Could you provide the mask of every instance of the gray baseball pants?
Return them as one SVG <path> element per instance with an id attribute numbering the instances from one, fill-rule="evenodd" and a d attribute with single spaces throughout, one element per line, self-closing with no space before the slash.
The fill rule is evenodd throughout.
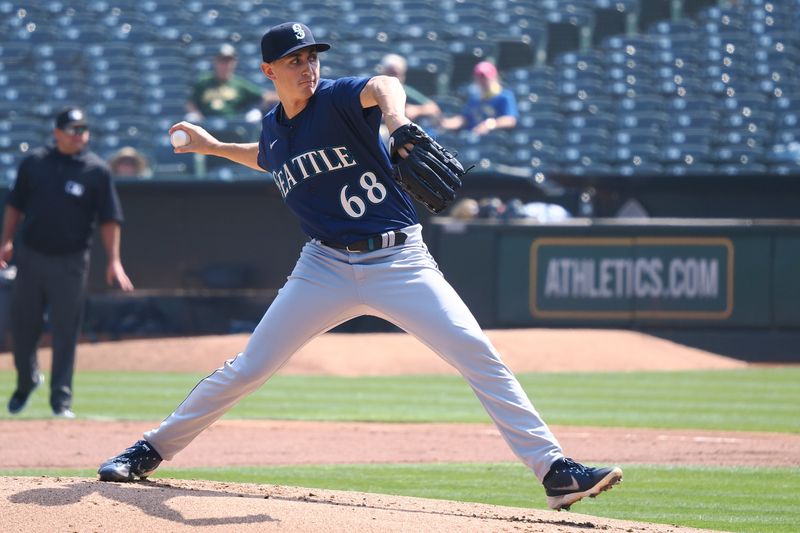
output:
<path id="1" fill-rule="evenodd" d="M 560 445 L 531 403 L 516 378 L 506 366 L 462 300 L 441 274 L 422 239 L 420 224 L 402 230 L 409 235 L 406 244 L 365 253 L 352 253 L 328 247 L 316 241 L 307 242 L 293 271 L 251 336 L 244 350 L 198 384 L 172 414 L 157 428 L 143 434 L 165 460 L 171 459 L 198 435 L 244 397 L 258 388 L 287 362 L 290 356 L 315 337 L 352 318 L 366 314 L 384 318 L 413 335 L 457 369 L 467 381 L 513 451 L 542 481 L 552 462 L 563 456 Z"/>

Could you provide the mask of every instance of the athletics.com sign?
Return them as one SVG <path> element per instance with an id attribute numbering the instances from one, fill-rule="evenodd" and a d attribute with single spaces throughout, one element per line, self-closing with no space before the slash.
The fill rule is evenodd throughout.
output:
<path id="1" fill-rule="evenodd" d="M 600 238 L 544 238 L 534 240 L 531 247 L 530 311 L 535 318 L 653 318 L 726 319 L 733 311 L 733 245 L 728 238 L 660 237 Z"/>

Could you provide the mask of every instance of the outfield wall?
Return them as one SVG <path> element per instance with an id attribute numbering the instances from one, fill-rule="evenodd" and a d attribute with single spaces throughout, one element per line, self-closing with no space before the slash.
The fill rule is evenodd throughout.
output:
<path id="1" fill-rule="evenodd" d="M 729 219 L 574 219 L 560 225 L 517 222 L 506 224 L 484 221 L 465 223 L 442 217 L 431 217 L 421 209 L 427 244 L 450 281 L 462 295 L 484 327 L 592 327 L 665 328 L 699 331 L 706 329 L 794 330 L 800 335 L 800 278 L 795 274 L 800 261 L 800 218 L 775 221 Z M 154 333 L 219 333 L 251 326 L 284 283 L 306 239 L 270 180 L 246 182 L 189 182 L 121 181 L 119 189 L 126 216 L 122 244 L 123 264 L 139 290 L 127 296 L 108 290 L 103 280 L 105 258 L 98 238 L 94 243 L 87 324 L 104 330 L 103 323 L 132 324 L 123 334 L 137 332 L 140 324 L 149 324 Z"/>
<path id="2" fill-rule="evenodd" d="M 440 267 L 486 327 L 567 326 L 650 328 L 656 326 L 687 328 L 800 328 L 800 280 L 796 274 L 800 263 L 800 222 L 762 222 L 727 220 L 669 220 L 629 221 L 609 219 L 575 219 L 564 224 L 499 224 L 483 222 L 466 223 L 448 218 L 433 221 L 433 244 Z"/>

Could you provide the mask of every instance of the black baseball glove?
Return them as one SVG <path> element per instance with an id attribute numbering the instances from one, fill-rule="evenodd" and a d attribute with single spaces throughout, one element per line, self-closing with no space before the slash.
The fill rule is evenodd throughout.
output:
<path id="1" fill-rule="evenodd" d="M 397 128 L 391 135 L 389 141 L 389 149 L 394 169 L 394 178 L 408 194 L 424 205 L 433 213 L 438 213 L 445 209 L 455 198 L 455 191 L 462 186 L 461 177 L 467 172 L 454 155 L 430 137 L 424 130 L 414 123 L 410 123 Z M 398 153 L 398 149 L 408 144 L 414 145 L 407 158 L 402 158 Z"/>

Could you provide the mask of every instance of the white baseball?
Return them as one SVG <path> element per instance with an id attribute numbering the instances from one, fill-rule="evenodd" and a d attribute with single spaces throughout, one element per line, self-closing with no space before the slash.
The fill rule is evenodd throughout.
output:
<path id="1" fill-rule="evenodd" d="M 175 147 L 181 147 L 187 145 L 191 142 L 190 136 L 183 130 L 176 130 L 171 134 L 170 139 L 171 144 Z"/>

